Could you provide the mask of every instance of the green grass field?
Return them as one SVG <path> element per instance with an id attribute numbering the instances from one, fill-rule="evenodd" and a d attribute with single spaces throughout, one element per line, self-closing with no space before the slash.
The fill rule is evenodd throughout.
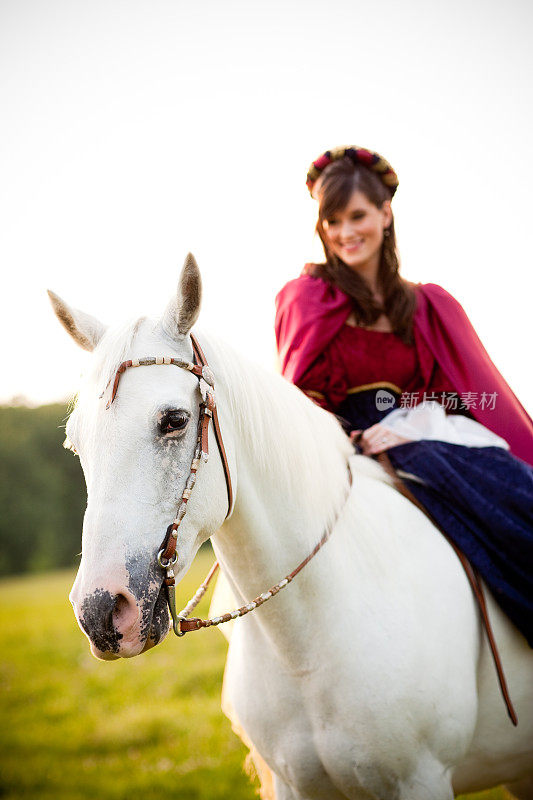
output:
<path id="1" fill-rule="evenodd" d="M 38 800 L 160 800 L 255 799 L 257 788 L 242 771 L 246 752 L 219 708 L 226 643 L 219 631 L 210 630 L 178 639 L 172 637 L 140 658 L 100 663 L 90 655 L 86 639 L 77 627 L 67 596 L 74 576 L 70 570 L 54 573 L 0 581 L 2 721 L 0 728 L 0 796 L 4 800 L 27 799 Z M 178 590 L 179 601 L 188 599 L 204 576 L 212 560 L 209 552 L 201 553 Z M 500 790 L 469 797 L 487 800 L 503 800 L 510 796 Z M 205 600 L 199 609 L 202 614 L 208 610 Z"/>

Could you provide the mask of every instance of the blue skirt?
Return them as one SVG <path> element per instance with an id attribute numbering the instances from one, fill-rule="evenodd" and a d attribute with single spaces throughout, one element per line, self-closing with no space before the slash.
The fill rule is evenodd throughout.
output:
<path id="1" fill-rule="evenodd" d="M 415 476 L 419 481 L 404 479 L 412 492 L 446 533 L 458 546 L 478 571 L 501 607 L 533 648 L 533 468 L 500 447 L 468 447 L 431 440 L 421 440 L 391 448 L 387 452 L 394 467 Z M 384 413 L 377 412 L 374 391 L 350 396 L 338 412 L 349 429 L 365 428 L 382 420 Z"/>

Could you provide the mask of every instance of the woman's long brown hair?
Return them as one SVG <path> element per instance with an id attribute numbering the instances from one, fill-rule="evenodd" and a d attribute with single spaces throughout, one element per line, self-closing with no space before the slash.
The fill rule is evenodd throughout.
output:
<path id="1" fill-rule="evenodd" d="M 347 157 L 328 165 L 321 176 L 318 193 L 319 205 L 319 216 L 316 228 L 324 248 L 326 259 L 325 263 L 315 265 L 311 273 L 335 285 L 351 297 L 357 324 L 367 326 L 374 324 L 383 312 L 388 317 L 393 331 L 406 343 L 413 342 L 413 319 L 416 302 L 414 286 L 399 275 L 399 264 L 393 219 L 385 233 L 378 272 L 378 281 L 383 297 L 383 306 L 376 302 L 366 281 L 328 249 L 323 223 L 345 207 L 354 191 L 361 191 L 370 202 L 380 209 L 384 201 L 391 199 L 391 194 L 378 175 L 363 165 L 355 164 Z"/>

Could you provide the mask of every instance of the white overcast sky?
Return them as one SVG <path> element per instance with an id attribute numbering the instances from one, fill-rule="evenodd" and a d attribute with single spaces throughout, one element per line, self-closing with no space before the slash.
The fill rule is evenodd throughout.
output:
<path id="1" fill-rule="evenodd" d="M 525 0 L 357 0 L 241 2 L 230 0 L 0 0 L 0 154 L 1 376 L 0 403 L 22 395 L 37 404 L 73 394 L 87 357 L 68 338 L 51 312 L 44 289 L 50 287 L 72 304 L 109 322 L 136 313 L 158 313 L 174 290 L 178 270 L 188 249 L 195 253 L 205 280 L 202 325 L 272 369 L 274 364 L 274 294 L 318 253 L 313 237 L 316 208 L 304 185 L 308 163 L 331 145 L 354 143 L 378 150 L 393 164 L 401 180 L 394 205 L 404 275 L 411 280 L 440 283 L 463 303 L 491 355 L 527 407 L 533 407 L 531 366 L 532 186 L 533 4 Z"/>

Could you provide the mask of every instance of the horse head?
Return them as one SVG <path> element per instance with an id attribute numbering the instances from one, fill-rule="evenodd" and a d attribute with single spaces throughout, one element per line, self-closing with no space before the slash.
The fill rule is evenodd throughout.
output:
<path id="1" fill-rule="evenodd" d="M 189 333 L 199 314 L 201 295 L 201 277 L 194 258 L 189 254 L 182 269 L 177 292 L 160 320 L 141 319 L 123 329 L 107 329 L 97 319 L 70 307 L 55 294 L 49 293 L 56 315 L 79 346 L 93 352 L 91 364 L 66 427 L 68 445 L 79 455 L 87 486 L 88 501 L 83 525 L 81 562 L 70 597 L 78 623 L 90 641 L 92 654 L 103 659 L 134 656 L 161 642 L 170 628 L 162 573 L 157 558 L 164 534 L 176 513 L 177 506 L 186 484 L 197 445 L 200 400 L 199 381 L 191 372 L 167 364 L 171 358 L 190 363 L 193 357 Z M 218 529 L 226 516 L 227 506 L 224 476 L 218 453 L 198 470 L 198 486 L 187 505 L 187 516 L 180 527 L 175 571 L 178 576 L 186 571 L 200 546 Z M 122 375 L 116 398 L 110 403 L 115 371 L 124 360 L 151 357 L 165 357 L 166 364 L 129 369 Z"/>

